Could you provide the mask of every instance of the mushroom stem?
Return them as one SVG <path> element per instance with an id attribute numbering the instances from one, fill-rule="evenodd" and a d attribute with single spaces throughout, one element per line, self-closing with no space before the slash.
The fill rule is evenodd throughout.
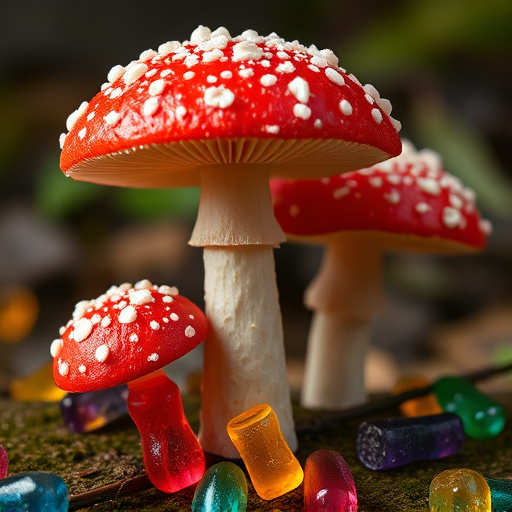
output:
<path id="1" fill-rule="evenodd" d="M 244 411 L 262 403 L 268 403 L 274 410 L 279 420 L 282 432 L 292 451 L 298 449 L 292 414 L 289 388 L 286 373 L 282 323 L 275 277 L 273 250 L 268 246 L 249 245 L 234 247 L 204 247 L 205 275 L 205 292 L 206 314 L 210 322 L 210 331 L 204 344 L 204 370 L 202 392 L 201 424 L 199 438 L 205 451 L 231 458 L 240 458 L 239 453 L 227 435 L 226 426 L 231 419 Z"/>
<path id="2" fill-rule="evenodd" d="M 314 311 L 313 318 L 308 338 L 305 372 L 301 400 L 303 406 L 311 408 L 339 409 L 366 401 L 365 378 L 364 372 L 366 351 L 370 341 L 370 320 L 376 315 L 382 312 L 384 303 L 382 284 L 381 253 L 374 243 L 363 236 L 353 236 L 345 234 L 329 237 L 321 269 L 306 291 L 304 300 L 307 307 Z"/>
<path id="3" fill-rule="evenodd" d="M 197 219 L 190 241 L 190 245 L 203 247 L 210 246 L 265 245 L 276 247 L 287 239 L 274 216 L 269 185 L 269 166 L 250 164 L 227 164 L 208 167 L 201 171 L 201 195 Z"/>

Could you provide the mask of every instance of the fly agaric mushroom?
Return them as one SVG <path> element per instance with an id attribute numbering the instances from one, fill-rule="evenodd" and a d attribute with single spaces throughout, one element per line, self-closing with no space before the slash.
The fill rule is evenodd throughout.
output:
<path id="1" fill-rule="evenodd" d="M 406 250 L 440 254 L 464 253 L 484 248 L 491 223 L 482 219 L 475 207 L 475 194 L 456 178 L 443 171 L 439 155 L 431 150 L 416 151 L 410 142 L 404 141 L 401 155 L 369 168 L 329 178 L 314 180 L 272 180 L 271 187 L 276 217 L 291 240 L 325 245 L 325 255 L 320 271 L 305 292 L 305 303 L 314 313 L 308 339 L 305 372 L 301 401 L 304 406 L 312 408 L 339 409 L 365 400 L 364 374 L 365 354 L 370 338 L 370 319 L 383 311 L 384 300 L 381 261 L 382 252 L 394 250 Z"/>
<path id="2" fill-rule="evenodd" d="M 192 34 L 190 41 L 164 43 L 157 51 L 147 50 L 126 67 L 114 66 L 99 94 L 68 117 L 68 133 L 61 136 L 61 169 L 74 179 L 118 186 L 147 187 L 202 186 L 199 210 L 190 245 L 204 247 L 205 283 L 205 307 L 211 330 L 205 344 L 200 440 L 206 451 L 229 457 L 239 456 L 224 428 L 230 419 L 260 403 L 269 403 L 278 416 L 284 436 L 293 451 L 297 446 L 286 372 L 282 326 L 275 276 L 273 249 L 286 239 L 273 215 L 269 186 L 270 177 L 318 177 L 367 166 L 400 153 L 399 123 L 390 117 L 391 105 L 370 84 L 363 87 L 355 77 L 339 67 L 334 52 L 287 42 L 274 33 L 264 38 L 251 29 L 233 39 L 223 26 L 213 32 L 201 25 Z"/>
<path id="3" fill-rule="evenodd" d="M 184 416 L 178 387 L 159 369 L 191 351 L 205 338 L 208 326 L 206 318 L 198 307 L 178 293 L 177 288 L 165 286 L 158 287 L 144 279 L 133 287 L 128 283 L 111 288 L 97 299 L 79 302 L 76 306 L 73 317 L 61 331 L 61 337 L 53 341 L 51 348 L 54 380 L 59 387 L 69 392 L 93 391 L 128 383 L 128 409 L 140 432 L 145 466 L 150 479 L 157 488 L 165 492 L 174 492 L 199 481 L 205 470 L 204 452 Z"/>

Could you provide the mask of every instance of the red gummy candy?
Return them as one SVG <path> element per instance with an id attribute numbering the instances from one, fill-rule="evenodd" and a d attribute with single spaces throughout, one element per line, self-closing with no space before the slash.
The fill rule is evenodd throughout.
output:
<path id="1" fill-rule="evenodd" d="M 205 459 L 203 451 L 185 416 L 179 390 L 176 384 L 162 371 L 158 371 L 146 377 L 129 382 L 128 410 L 138 429 L 141 437 L 143 457 L 146 471 L 152 483 L 160 490 L 167 493 L 173 493 L 198 482 L 202 477 L 205 471 Z"/>

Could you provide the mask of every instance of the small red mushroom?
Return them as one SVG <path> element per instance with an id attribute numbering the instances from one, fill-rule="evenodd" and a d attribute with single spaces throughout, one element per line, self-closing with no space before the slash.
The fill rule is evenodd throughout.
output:
<path id="1" fill-rule="evenodd" d="M 370 85 L 362 86 L 356 78 L 340 67 L 333 52 L 286 41 L 273 34 L 263 38 L 251 29 L 233 38 L 223 26 L 214 31 L 200 25 L 187 42 L 172 41 L 145 52 L 127 66 L 116 66 L 108 73 L 108 80 L 92 101 L 83 103 L 68 119 L 68 133 L 61 136 L 61 169 L 73 179 L 111 185 L 138 187 L 202 186 L 199 213 L 190 243 L 204 248 L 206 313 L 211 327 L 205 346 L 200 438 L 205 450 L 227 457 L 239 457 L 224 428 L 230 419 L 260 403 L 269 403 L 277 414 L 284 436 L 293 451 L 297 448 L 285 363 L 281 315 L 275 278 L 273 249 L 286 239 L 273 215 L 269 186 L 270 176 L 304 178 L 318 177 L 371 165 L 400 152 L 399 123 L 390 117 L 391 105 Z"/>
<path id="2" fill-rule="evenodd" d="M 440 156 L 431 150 L 416 151 L 410 142 L 404 141 L 401 155 L 369 168 L 319 180 L 272 180 L 271 185 L 276 217 L 291 240 L 325 245 L 325 254 L 321 269 L 305 292 L 305 303 L 314 313 L 308 341 L 304 382 L 301 400 L 304 407 L 338 409 L 366 400 L 364 372 L 365 354 L 370 339 L 369 324 L 371 318 L 382 312 L 384 303 L 382 284 L 381 255 L 387 251 L 405 250 L 441 254 L 463 253 L 483 249 L 491 227 L 489 222 L 482 219 L 475 205 L 475 194 L 457 178 L 443 171 Z"/>
<path id="3" fill-rule="evenodd" d="M 198 307 L 178 293 L 176 288 L 165 286 L 156 287 L 146 279 L 133 286 L 127 283 L 110 289 L 97 299 L 79 302 L 69 323 L 61 329 L 61 337 L 53 341 L 51 346 L 54 380 L 59 387 L 69 392 L 84 392 L 108 388 L 128 382 L 128 410 L 140 431 L 145 467 L 150 479 L 156 487 L 165 492 L 173 492 L 197 482 L 203 476 L 205 465 L 204 452 L 184 416 L 178 387 L 159 369 L 191 351 L 205 338 L 208 326 L 206 318 Z"/>

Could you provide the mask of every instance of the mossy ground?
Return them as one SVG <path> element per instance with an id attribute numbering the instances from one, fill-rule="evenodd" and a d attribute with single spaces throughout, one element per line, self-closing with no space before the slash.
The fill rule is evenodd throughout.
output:
<path id="1" fill-rule="evenodd" d="M 73 495 L 144 474 L 138 432 L 128 417 L 93 433 L 72 436 L 63 425 L 58 404 L 15 402 L 4 397 L 0 401 L 0 442 L 9 454 L 9 473 L 14 474 L 27 471 L 50 471 L 62 476 L 68 485 L 69 493 Z M 397 416 L 399 412 L 395 409 L 343 422 L 320 433 L 302 434 L 297 455 L 302 465 L 310 453 L 321 448 L 329 448 L 341 453 L 351 467 L 357 488 L 361 512 L 428 512 L 428 490 L 432 478 L 445 469 L 465 467 L 481 472 L 485 476 L 499 478 L 512 478 L 512 395 L 501 395 L 495 398 L 507 409 L 509 421 L 506 428 L 498 437 L 483 441 L 467 439 L 464 449 L 460 454 L 435 462 L 417 463 L 401 468 L 384 472 L 377 472 L 366 469 L 357 458 L 355 440 L 358 426 L 363 420 Z M 143 491 L 96 503 L 82 510 L 101 511 L 186 511 L 190 509 L 194 490 L 190 488 L 173 495 L 167 495 L 151 488 Z M 303 507 L 302 486 L 282 497 L 268 502 L 260 499 L 249 484 L 249 498 L 248 511 L 300 511 Z M 186 412 L 193 428 L 197 430 L 198 420 L 199 397 L 187 395 L 184 399 Z M 298 423 L 306 422 L 317 414 L 296 407 L 295 414 Z"/>

